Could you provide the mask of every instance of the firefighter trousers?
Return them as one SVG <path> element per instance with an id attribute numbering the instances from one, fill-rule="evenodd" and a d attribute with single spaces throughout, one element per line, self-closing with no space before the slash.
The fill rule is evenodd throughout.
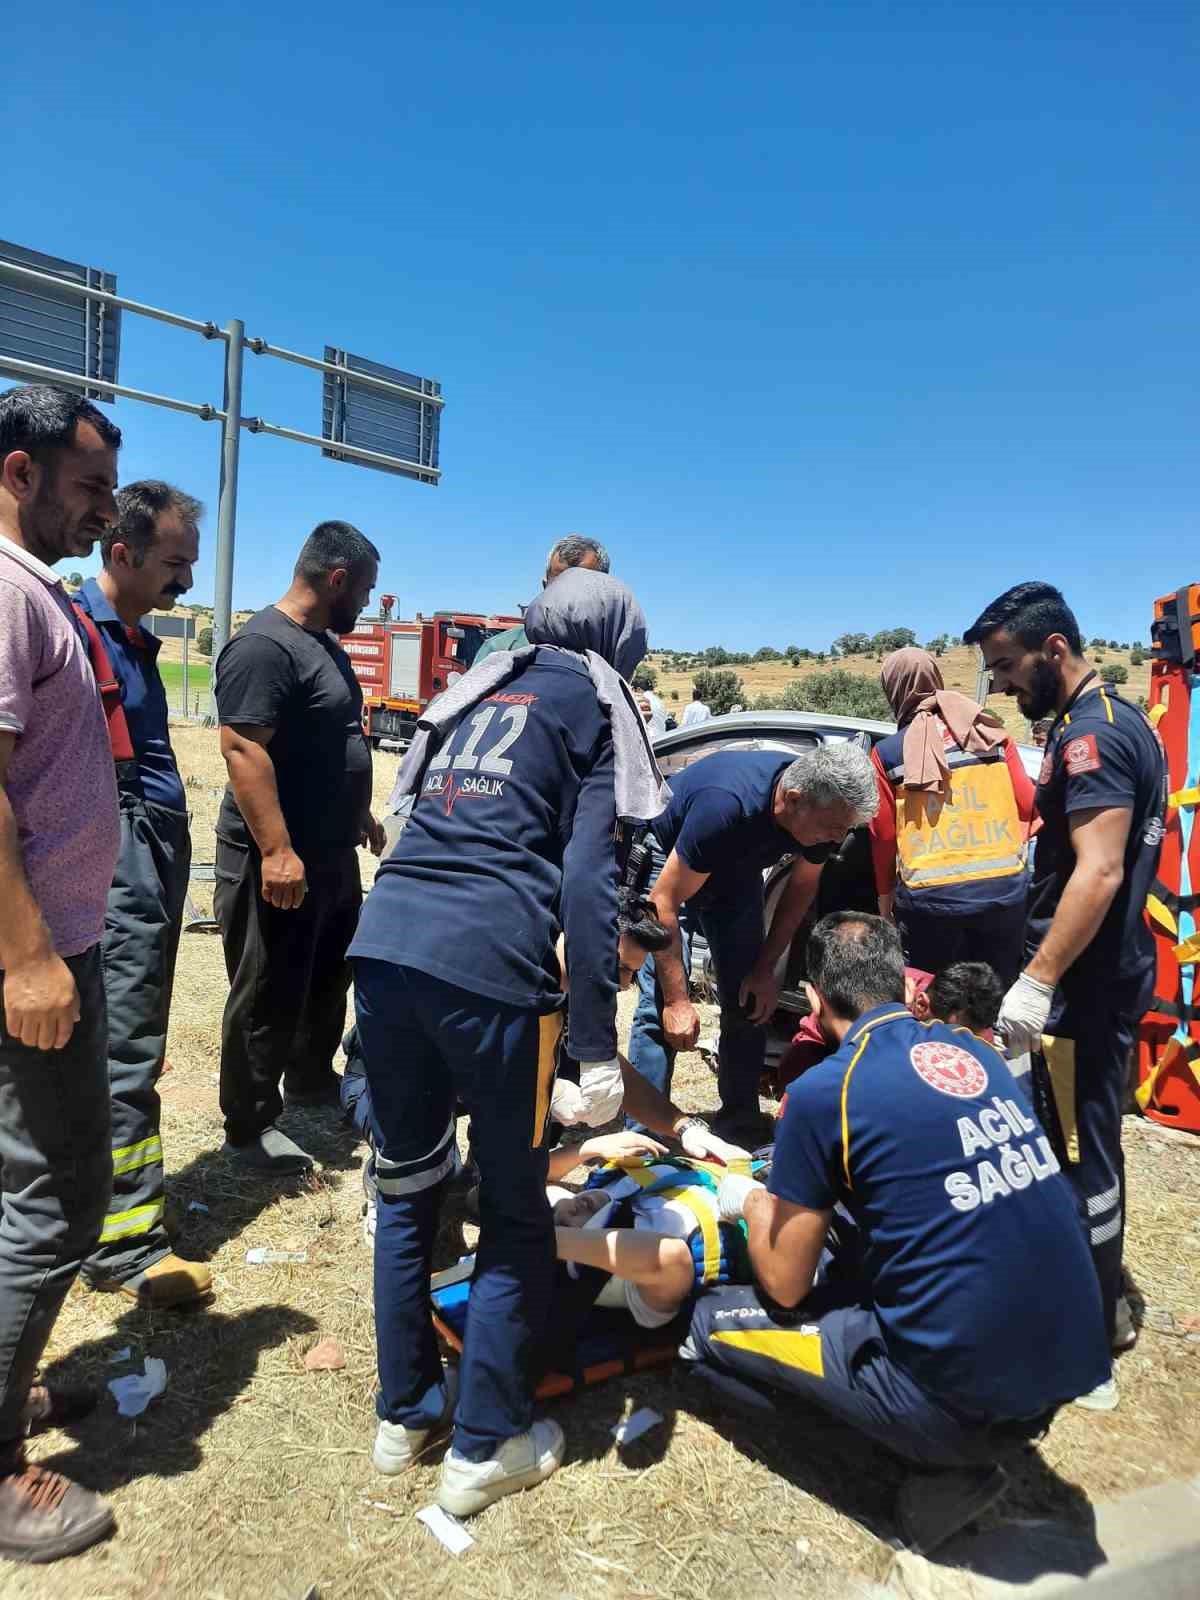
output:
<path id="1" fill-rule="evenodd" d="M 164 1174 L 157 1083 L 163 1064 L 178 945 L 189 876 L 191 851 L 187 814 L 148 802 L 137 789 L 120 787 L 121 849 L 107 903 L 102 949 L 107 1009 L 113 1191 L 98 1243 L 82 1270 L 88 1283 L 131 1278 L 171 1252 L 164 1226 Z"/>

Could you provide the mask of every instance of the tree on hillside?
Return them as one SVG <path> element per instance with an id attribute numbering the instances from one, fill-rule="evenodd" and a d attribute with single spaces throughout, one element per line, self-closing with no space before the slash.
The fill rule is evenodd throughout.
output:
<path id="1" fill-rule="evenodd" d="M 943 633 L 930 640 L 925 644 L 924 649 L 936 657 L 941 657 L 949 646 L 949 636 Z"/>
<path id="2" fill-rule="evenodd" d="M 1103 648 L 1106 642 L 1103 638 L 1095 637 L 1089 641 L 1089 647 L 1093 649 Z"/>
<path id="3" fill-rule="evenodd" d="M 82 574 L 76 570 L 67 575 L 66 581 L 67 585 L 73 589 L 79 589 L 84 584 L 84 578 Z"/>
<path id="4" fill-rule="evenodd" d="M 1135 647 L 1131 650 L 1130 657 L 1130 664 L 1136 667 L 1143 664 L 1145 660 L 1145 656 L 1140 648 Z"/>
<path id="5" fill-rule="evenodd" d="M 714 716 L 726 714 L 734 704 L 746 701 L 743 680 L 733 671 L 703 670 L 693 677 L 693 687 L 699 694 L 700 699 L 707 705 Z"/>
<path id="6" fill-rule="evenodd" d="M 754 654 L 753 659 L 756 662 L 769 661 L 776 661 L 782 659 L 782 653 L 771 646 L 762 646 Z"/>
<path id="7" fill-rule="evenodd" d="M 785 649 L 785 655 L 790 656 L 802 656 L 808 653 L 801 646 L 794 644 L 788 644 Z"/>
<path id="8" fill-rule="evenodd" d="M 833 641 L 833 651 L 844 656 L 869 653 L 872 649 L 872 637 L 864 633 L 847 633 L 840 636 Z"/>
<path id="9" fill-rule="evenodd" d="M 724 665 L 732 659 L 730 653 L 723 647 L 719 645 L 713 645 L 705 649 L 702 654 L 702 658 L 706 666 L 712 667 Z"/>
<path id="10" fill-rule="evenodd" d="M 915 633 L 909 628 L 892 628 L 879 631 L 870 639 L 869 649 L 877 655 L 883 655 L 899 649 L 914 646 L 917 642 Z"/>
<path id="11" fill-rule="evenodd" d="M 814 676 L 789 684 L 778 696 L 762 696 L 755 703 L 755 709 L 792 709 L 892 721 L 892 713 L 882 689 L 877 680 L 868 675 L 836 668 L 828 673 Z"/>
<path id="12" fill-rule="evenodd" d="M 654 690 L 658 682 L 658 674 L 654 667 L 643 661 L 635 670 L 631 681 L 633 689 L 640 690 Z"/>
<path id="13" fill-rule="evenodd" d="M 1102 680 L 1107 683 L 1114 684 L 1122 684 L 1128 681 L 1129 676 L 1128 669 L 1122 664 L 1112 663 L 1102 667 L 1100 674 Z"/>
<path id="14" fill-rule="evenodd" d="M 213 645 L 213 629 L 209 624 L 199 630 L 196 641 L 196 646 L 199 654 L 211 658 Z"/>

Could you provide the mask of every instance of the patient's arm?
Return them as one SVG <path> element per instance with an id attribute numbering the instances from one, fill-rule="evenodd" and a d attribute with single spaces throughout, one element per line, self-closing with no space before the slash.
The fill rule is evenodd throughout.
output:
<path id="1" fill-rule="evenodd" d="M 560 1145 L 548 1154 L 548 1182 L 559 1182 L 578 1166 L 591 1161 L 617 1161 L 632 1160 L 666 1154 L 666 1147 L 647 1135 L 630 1131 L 622 1131 L 614 1134 L 594 1136 L 577 1145 Z"/>
<path id="2" fill-rule="evenodd" d="M 555 1227 L 556 1246 L 558 1258 L 595 1268 L 635 1283 L 647 1304 L 657 1311 L 672 1311 L 685 1300 L 695 1285 L 695 1268 L 687 1241 L 671 1236 L 637 1229 L 588 1229 Z"/>

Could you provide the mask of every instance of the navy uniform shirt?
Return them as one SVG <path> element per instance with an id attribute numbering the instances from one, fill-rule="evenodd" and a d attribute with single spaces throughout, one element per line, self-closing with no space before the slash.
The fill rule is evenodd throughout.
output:
<path id="1" fill-rule="evenodd" d="M 889 1355 L 928 1391 L 961 1409 L 999 1420 L 1028 1417 L 1090 1390 L 1109 1377 L 1110 1361 L 1098 1285 L 1073 1191 L 1002 1057 L 970 1032 L 941 1023 L 919 1023 L 899 1004 L 873 1009 L 856 1022 L 837 1051 L 791 1084 L 768 1187 L 785 1201 L 823 1212 L 842 1202 L 865 1236 L 864 1290 L 884 1329 Z"/>
<path id="2" fill-rule="evenodd" d="M 652 828 L 665 853 L 674 849 L 686 867 L 711 879 L 700 892 L 703 899 L 713 903 L 742 894 L 748 881 L 757 882 L 765 869 L 797 850 L 795 839 L 773 821 L 772 805 L 777 779 L 795 758 L 770 752 L 730 751 L 704 757 L 671 778 L 672 800 Z"/>
<path id="3" fill-rule="evenodd" d="M 170 742 L 166 695 L 156 661 L 161 641 L 140 625 L 131 628 L 120 619 L 94 577 L 87 580 L 74 598 L 96 623 L 121 690 L 123 706 L 145 800 L 180 813 L 186 810 L 184 789 Z"/>
<path id="4" fill-rule="evenodd" d="M 555 946 L 560 929 L 565 930 L 571 994 L 567 1050 L 579 1061 L 605 1060 L 616 1055 L 617 885 L 613 751 L 610 727 L 585 666 L 565 653 L 546 651 L 459 720 L 427 764 L 412 815 L 390 856 L 381 863 L 349 953 L 416 968 L 477 994 L 544 1013 L 563 1005 Z"/>
<path id="5" fill-rule="evenodd" d="M 1063 977 L 1061 987 L 1066 997 L 1102 993 L 1124 1008 L 1143 1010 L 1152 992 L 1155 963 L 1153 939 L 1143 916 L 1146 898 L 1157 871 L 1166 805 L 1166 770 L 1161 743 L 1142 711 L 1100 686 L 1087 688 L 1052 727 L 1044 754 L 1036 801 L 1042 824 L 1035 853 L 1026 934 L 1026 959 L 1030 958 L 1046 935 L 1076 861 L 1069 830 L 1070 815 L 1082 810 L 1121 807 L 1131 811 L 1122 882 L 1094 937 Z"/>

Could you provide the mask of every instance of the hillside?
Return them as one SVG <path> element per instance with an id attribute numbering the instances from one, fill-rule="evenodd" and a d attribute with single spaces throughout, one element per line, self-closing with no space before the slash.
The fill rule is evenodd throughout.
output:
<path id="1" fill-rule="evenodd" d="M 873 655 L 860 655 L 823 663 L 801 660 L 795 668 L 786 659 L 716 669 L 735 672 L 743 681 L 747 709 L 759 695 L 778 695 L 790 684 L 840 668 L 878 679 L 879 663 Z M 694 672 L 678 670 L 671 658 L 653 653 L 648 659 L 658 673 L 657 691 L 669 709 L 678 713 L 691 697 Z M 974 648 L 962 646 L 947 650 L 939 661 L 947 687 L 974 695 L 977 675 L 977 656 Z M 1149 694 L 1149 659 L 1138 666 L 1131 665 L 1130 652 L 1109 649 L 1087 653 L 1090 661 L 1100 657 L 1100 665 L 1121 664 L 1129 671 L 1129 682 L 1119 686 L 1120 694 L 1135 701 Z M 992 696 L 989 706 L 1000 716 L 1011 733 L 1021 739 L 1028 738 L 1028 727 L 1014 700 L 1004 696 Z"/>

